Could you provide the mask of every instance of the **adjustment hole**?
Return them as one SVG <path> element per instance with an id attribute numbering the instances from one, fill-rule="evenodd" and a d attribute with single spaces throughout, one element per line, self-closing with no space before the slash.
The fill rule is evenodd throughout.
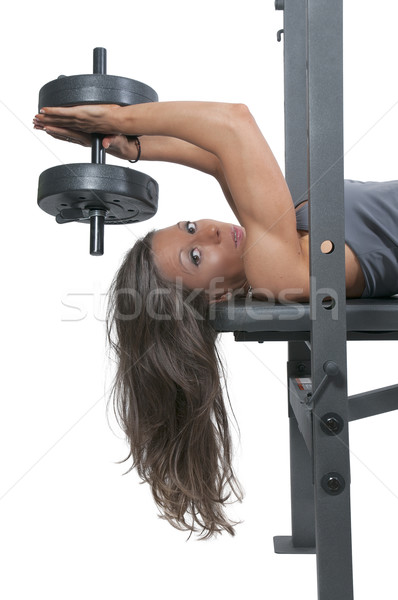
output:
<path id="1" fill-rule="evenodd" d="M 112 200 L 116 203 L 120 203 L 120 200 L 116 199 Z"/>
<path id="2" fill-rule="evenodd" d="M 322 299 L 322 304 L 324 309 L 327 310 L 331 310 L 336 306 L 336 302 L 335 299 L 329 296 L 327 296 Z"/>
<path id="3" fill-rule="evenodd" d="M 320 247 L 323 254 L 329 254 L 333 252 L 335 247 L 332 241 L 328 240 L 324 240 L 326 241 L 322 242 L 321 247 Z"/>
<path id="4" fill-rule="evenodd" d="M 65 203 L 61 203 L 60 206 L 65 207 L 67 207 L 69 205 Z"/>
<path id="5" fill-rule="evenodd" d="M 81 200 L 86 200 L 86 197 L 79 196 L 78 199 Z"/>

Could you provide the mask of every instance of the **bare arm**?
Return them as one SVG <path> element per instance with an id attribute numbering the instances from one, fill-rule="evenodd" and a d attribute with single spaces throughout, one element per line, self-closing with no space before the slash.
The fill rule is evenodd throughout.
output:
<path id="1" fill-rule="evenodd" d="M 219 160 L 215 155 L 192 144 L 176 138 L 163 136 L 140 136 L 141 152 L 140 160 L 169 162 L 189 167 L 213 176 L 218 182 L 231 209 L 240 223 L 240 218 Z M 118 158 L 126 160 L 135 160 L 137 156 L 137 148 L 134 138 L 123 135 L 104 136 L 103 145 L 108 153 Z M 57 139 L 79 144 L 85 146 L 91 146 L 91 135 L 80 131 L 56 127 L 46 127 L 46 133 Z M 43 129 L 43 126 L 36 125 L 35 129 Z"/>
<path id="2" fill-rule="evenodd" d="M 189 164 L 202 163 L 200 167 L 205 170 L 213 169 L 211 156 L 204 160 L 204 154 L 199 155 L 196 147 L 218 158 L 217 173 L 222 174 L 224 186 L 228 187 L 241 219 L 246 227 L 252 222 L 274 227 L 283 235 L 283 228 L 279 224 L 281 214 L 292 207 L 291 197 L 284 179 L 268 145 L 246 107 L 238 105 L 204 102 L 167 102 L 163 103 L 150 103 L 121 107 L 114 105 L 90 105 L 71 107 L 53 107 L 44 109 L 44 114 L 37 115 L 37 121 L 43 127 L 64 127 L 79 131 L 109 134 L 162 136 L 176 138 L 193 146 L 185 145 L 186 153 L 181 151 L 181 145 L 174 147 L 174 157 L 163 145 L 163 161 L 165 156 L 183 164 L 190 153 Z M 160 159 L 162 153 L 160 145 L 156 151 Z"/>
<path id="3" fill-rule="evenodd" d="M 212 153 L 219 159 L 225 180 L 247 233 L 245 253 L 245 268 L 248 279 L 254 287 L 261 287 L 265 282 L 275 295 L 288 288 L 303 288 L 302 296 L 306 296 L 308 292 L 309 277 L 307 261 L 303 254 L 296 230 L 296 221 L 293 203 L 287 185 L 274 156 L 251 114 L 245 106 L 207 103 L 179 102 L 162 105 L 141 105 L 137 107 L 123 107 L 117 115 L 115 124 L 123 125 L 127 131 L 144 132 L 150 134 L 173 135 Z"/>
<path id="4" fill-rule="evenodd" d="M 168 102 L 144 104 L 124 107 L 106 106 L 91 106 L 64 108 L 49 108 L 38 118 L 47 125 L 64 126 L 79 130 L 91 132 L 174 137 L 194 145 L 216 156 L 220 162 L 221 168 L 241 220 L 247 231 L 247 239 L 244 258 L 246 273 L 253 286 L 261 286 L 260 282 L 266 280 L 270 289 L 277 293 L 287 287 L 301 287 L 308 276 L 308 268 L 304 262 L 297 234 L 293 203 L 285 181 L 277 163 L 267 143 L 250 113 L 245 106 L 216 103 L 192 102 Z"/>
<path id="5" fill-rule="evenodd" d="M 220 160 L 212 153 L 202 149 L 195 145 L 176 138 L 172 138 L 163 136 L 142 136 L 141 141 L 142 152 L 141 156 L 143 160 L 169 162 L 179 164 L 199 170 L 216 178 L 231 208 L 240 223 L 240 217 L 227 183 Z"/>

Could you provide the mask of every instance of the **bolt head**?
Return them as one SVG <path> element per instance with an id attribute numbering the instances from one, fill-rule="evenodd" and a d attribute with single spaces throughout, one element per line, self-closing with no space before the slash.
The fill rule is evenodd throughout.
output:
<path id="1" fill-rule="evenodd" d="M 345 481 L 343 477 L 338 473 L 333 472 L 325 474 L 322 479 L 321 484 L 323 488 L 328 494 L 333 495 L 337 495 L 343 492 L 345 485 Z"/>
<path id="2" fill-rule="evenodd" d="M 322 429 L 326 434 L 331 435 L 338 435 L 342 430 L 344 426 L 344 423 L 342 419 L 339 414 L 333 413 L 326 413 L 322 418 L 320 424 Z"/>
<path id="3" fill-rule="evenodd" d="M 334 432 L 337 432 L 339 428 L 339 423 L 335 418 L 331 417 L 326 420 L 326 423 L 329 429 Z"/>
<path id="4" fill-rule="evenodd" d="M 330 491 L 335 492 L 339 490 L 341 486 L 340 482 L 339 481 L 336 477 L 330 477 L 327 482 L 327 485 Z"/>

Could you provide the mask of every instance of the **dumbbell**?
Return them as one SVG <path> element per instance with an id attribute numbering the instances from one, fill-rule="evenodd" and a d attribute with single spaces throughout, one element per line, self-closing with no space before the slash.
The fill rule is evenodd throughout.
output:
<path id="1" fill-rule="evenodd" d="M 86 223 L 90 225 L 90 255 L 102 255 L 104 250 L 104 225 L 128 224 L 147 220 L 156 214 L 158 202 L 158 183 L 147 175 L 134 169 L 105 164 L 105 151 L 102 145 L 102 135 L 92 134 L 91 163 L 66 164 L 50 168 L 40 174 L 38 188 L 38 206 L 49 214 L 56 217 L 56 222 L 60 224 L 72 222 Z M 106 48 L 93 48 L 93 74 L 69 76 L 61 76 L 43 86 L 39 93 L 39 109 L 48 106 L 69 106 L 81 104 L 117 104 L 123 106 L 157 101 L 158 97 L 155 91 L 147 85 L 135 80 L 106 74 Z"/>

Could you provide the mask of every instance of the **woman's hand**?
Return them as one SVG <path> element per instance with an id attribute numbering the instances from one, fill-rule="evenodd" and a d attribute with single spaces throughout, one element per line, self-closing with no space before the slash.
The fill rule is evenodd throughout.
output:
<path id="1" fill-rule="evenodd" d="M 36 118 L 33 121 L 34 129 L 44 131 L 51 136 L 56 139 L 60 140 L 75 143 L 87 147 L 91 146 L 92 140 L 91 134 L 75 130 L 58 127 L 44 127 L 42 123 L 38 122 Z"/>
<path id="2" fill-rule="evenodd" d="M 45 107 L 35 117 L 35 123 L 43 128 L 58 128 L 65 129 L 87 133 L 95 133 L 116 134 L 120 132 L 115 130 L 116 114 L 121 107 L 117 105 L 98 105 L 91 104 L 69 107 Z"/>
<path id="3" fill-rule="evenodd" d="M 105 135 L 102 140 L 102 145 L 106 152 L 118 158 L 126 160 L 135 160 L 137 157 L 137 146 L 134 137 L 122 135 Z M 43 124 L 35 118 L 34 123 L 34 128 L 38 130 L 42 130 L 56 139 L 73 143 L 88 147 L 92 146 L 92 135 L 81 131 L 58 127 L 44 127 Z"/>

